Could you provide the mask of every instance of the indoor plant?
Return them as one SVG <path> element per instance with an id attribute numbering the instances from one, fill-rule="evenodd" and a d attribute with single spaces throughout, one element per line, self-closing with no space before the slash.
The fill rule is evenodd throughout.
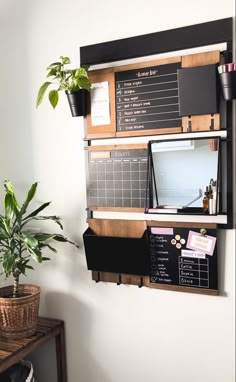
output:
<path id="1" fill-rule="evenodd" d="M 50 64 L 47 68 L 47 78 L 50 78 L 51 81 L 47 81 L 42 84 L 38 92 L 37 97 L 36 106 L 38 107 L 41 103 L 47 90 L 49 91 L 48 96 L 50 102 L 53 108 L 55 109 L 58 103 L 59 97 L 59 91 L 65 91 L 67 96 L 70 107 L 71 108 L 72 116 L 85 116 L 87 113 L 87 108 L 86 95 L 90 90 L 91 85 L 88 76 L 88 66 L 85 65 L 75 69 L 66 69 L 66 65 L 70 65 L 71 61 L 69 57 L 60 56 L 60 61 Z M 51 90 L 47 89 L 52 86 L 55 87 Z"/>
<path id="2" fill-rule="evenodd" d="M 26 275 L 27 271 L 32 269 L 31 260 L 41 263 L 50 259 L 42 255 L 45 249 L 53 252 L 57 252 L 55 248 L 49 243 L 53 240 L 63 242 L 68 242 L 78 247 L 76 243 L 69 240 L 61 234 L 55 233 L 46 233 L 41 231 L 41 228 L 36 229 L 32 227 L 33 221 L 43 221 L 47 220 L 56 222 L 62 230 L 61 219 L 57 216 L 45 216 L 40 214 L 51 202 L 44 203 L 30 213 L 27 212 L 28 207 L 35 195 L 38 183 L 34 183 L 30 188 L 23 204 L 19 206 L 12 184 L 7 179 L 4 183 L 5 190 L 4 205 L 4 214 L 0 216 L 0 265 L 2 269 L 2 273 L 7 278 L 12 275 L 14 280 L 14 285 L 0 288 L 0 335 L 11 338 L 22 338 L 33 334 L 36 329 L 38 313 L 40 288 L 32 285 L 19 285 L 19 278 L 21 274 Z"/>

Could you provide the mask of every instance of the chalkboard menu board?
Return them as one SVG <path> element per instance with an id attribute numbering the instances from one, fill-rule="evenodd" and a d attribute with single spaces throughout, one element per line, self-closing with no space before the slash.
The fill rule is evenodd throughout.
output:
<path id="1" fill-rule="evenodd" d="M 216 229 L 207 229 L 206 235 L 202 235 L 198 229 L 181 228 L 149 227 L 149 234 L 150 262 L 150 282 L 152 283 L 173 285 L 180 286 L 209 289 L 217 290 L 217 260 L 216 237 Z"/>
<path id="2" fill-rule="evenodd" d="M 89 176 L 88 185 L 88 206 L 107 207 L 134 208 L 145 208 L 147 175 L 147 165 L 148 161 L 147 154 L 147 149 L 125 149 L 123 150 L 115 150 L 93 151 L 89 152 L 88 169 Z"/>
<path id="3" fill-rule="evenodd" d="M 179 114 L 179 105 L 177 75 L 177 69 L 181 67 L 179 63 L 171 63 L 169 64 L 129 70 L 115 73 L 116 114 L 116 128 L 117 132 L 165 128 L 174 128 L 182 126 L 182 120 Z"/>

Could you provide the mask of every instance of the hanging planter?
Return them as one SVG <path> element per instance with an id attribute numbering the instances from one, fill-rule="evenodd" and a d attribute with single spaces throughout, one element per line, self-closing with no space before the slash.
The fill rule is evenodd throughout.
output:
<path id="1" fill-rule="evenodd" d="M 87 97 L 88 91 L 84 89 L 81 89 L 75 92 L 66 91 L 65 93 L 66 93 L 71 112 L 72 116 L 75 117 L 82 116 L 86 116 L 87 114 Z"/>
<path id="2" fill-rule="evenodd" d="M 71 63 L 69 57 L 60 56 L 60 62 L 55 62 L 47 67 L 47 78 L 51 78 L 51 81 L 47 81 L 42 84 L 39 90 L 37 95 L 36 106 L 38 107 L 41 103 L 47 91 L 50 104 L 55 109 L 58 103 L 60 91 L 65 91 L 67 95 L 71 111 L 73 117 L 80 116 L 87 116 L 87 93 L 90 91 L 91 85 L 88 75 L 88 65 L 82 66 L 76 69 L 66 69 L 65 65 L 70 65 Z M 49 89 L 52 85 L 55 89 L 49 90 Z"/>

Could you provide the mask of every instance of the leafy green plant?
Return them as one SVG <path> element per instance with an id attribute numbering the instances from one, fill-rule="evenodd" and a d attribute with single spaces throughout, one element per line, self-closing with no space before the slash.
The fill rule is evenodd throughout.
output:
<path id="1" fill-rule="evenodd" d="M 34 221 L 43 221 L 50 220 L 58 224 L 61 229 L 63 229 L 60 217 L 56 216 L 45 216 L 40 214 L 43 210 L 49 206 L 51 202 L 44 203 L 30 213 L 27 212 L 27 208 L 34 197 L 36 192 L 38 183 L 33 183 L 28 192 L 24 203 L 20 206 L 16 198 L 13 187 L 9 180 L 4 181 L 5 190 L 4 205 L 5 214 L 0 216 L 0 264 L 2 268 L 2 273 L 7 279 L 11 274 L 14 280 L 13 297 L 17 297 L 19 285 L 19 278 L 21 274 L 26 275 L 27 271 L 34 268 L 30 265 L 31 260 L 41 263 L 51 259 L 43 256 L 43 251 L 46 249 L 53 252 L 57 252 L 55 248 L 50 243 L 52 240 L 62 242 L 68 242 L 74 245 L 78 248 L 78 245 L 74 242 L 69 240 L 61 234 L 54 233 L 36 232 L 31 228 L 26 228 Z"/>
<path id="2" fill-rule="evenodd" d="M 60 61 L 50 64 L 47 68 L 47 78 L 51 78 L 51 81 L 47 81 L 42 84 L 38 91 L 36 103 L 37 108 L 41 103 L 44 98 L 47 89 L 49 92 L 48 95 L 49 100 L 53 108 L 55 109 L 58 103 L 59 97 L 59 91 L 65 91 L 73 93 L 81 89 L 86 89 L 84 90 L 90 91 L 91 85 L 88 76 L 88 65 L 84 65 L 79 68 L 75 69 L 66 69 L 65 66 L 72 63 L 69 57 L 60 56 Z M 48 87 L 53 86 L 56 87 L 49 91 Z"/>

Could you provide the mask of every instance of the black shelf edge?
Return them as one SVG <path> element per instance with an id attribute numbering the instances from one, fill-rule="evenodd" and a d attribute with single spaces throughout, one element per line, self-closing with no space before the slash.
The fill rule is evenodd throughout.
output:
<path id="1" fill-rule="evenodd" d="M 81 65 L 85 64 L 94 65 L 123 60 L 152 55 L 185 49 L 195 48 L 195 47 L 211 45 L 224 42 L 232 44 L 232 32 L 233 20 L 230 16 L 230 18 L 221 19 L 193 25 L 168 30 L 111 41 L 80 47 L 80 61 Z"/>

